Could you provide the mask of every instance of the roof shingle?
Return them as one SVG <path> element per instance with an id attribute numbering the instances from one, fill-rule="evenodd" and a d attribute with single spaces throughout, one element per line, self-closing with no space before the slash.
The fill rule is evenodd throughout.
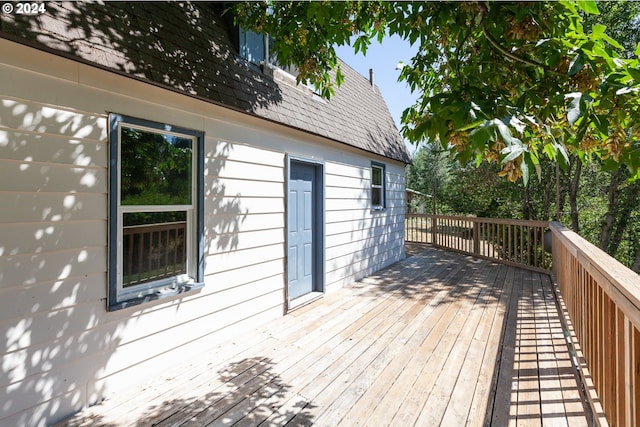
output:
<path id="1" fill-rule="evenodd" d="M 410 161 L 406 148 L 384 101 L 376 87 L 372 87 L 368 80 L 342 62 L 345 81 L 330 101 L 323 100 L 314 94 L 265 75 L 238 55 L 227 19 L 223 17 L 221 4 L 200 3 L 107 2 L 102 4 L 90 2 L 48 2 L 47 13 L 35 16 L 1 15 L 0 36 L 106 69 L 152 82 L 215 103 L 312 133 L 389 158 L 405 162 Z"/>

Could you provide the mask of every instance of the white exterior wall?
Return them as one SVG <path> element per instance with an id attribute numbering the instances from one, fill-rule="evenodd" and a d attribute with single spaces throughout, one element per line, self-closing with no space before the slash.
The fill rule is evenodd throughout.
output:
<path id="1" fill-rule="evenodd" d="M 326 290 L 345 285 L 404 257 L 404 165 L 326 140 L 0 39 L 3 62 L 0 66 L 0 332 L 4 338 L 0 352 L 0 426 L 34 426 L 52 423 L 129 385 L 203 351 L 242 331 L 284 314 L 285 309 L 285 225 L 286 153 L 324 163 L 326 204 Z M 200 290 L 114 312 L 106 312 L 107 280 L 108 145 L 107 132 L 109 112 L 205 131 L 205 287 Z M 387 209 L 383 212 L 371 212 L 369 188 L 371 160 L 386 163 Z"/>

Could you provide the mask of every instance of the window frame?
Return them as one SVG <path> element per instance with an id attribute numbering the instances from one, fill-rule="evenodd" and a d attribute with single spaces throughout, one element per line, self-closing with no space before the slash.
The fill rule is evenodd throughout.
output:
<path id="1" fill-rule="evenodd" d="M 251 64 L 260 67 L 267 63 L 269 55 L 268 50 L 269 48 L 266 35 L 249 30 L 245 30 L 241 28 L 238 28 L 238 51 L 241 57 Z M 262 58 L 254 58 L 250 54 L 254 51 L 248 47 L 247 39 L 260 39 L 261 45 L 260 51 Z"/>
<path id="2" fill-rule="evenodd" d="M 204 132 L 182 128 L 162 123 L 111 113 L 109 117 L 109 186 L 108 199 L 109 203 L 108 230 L 108 289 L 107 308 L 109 312 L 172 296 L 187 291 L 204 287 L 204 172 Z M 191 196 L 191 203 L 187 205 L 121 205 L 121 132 L 121 128 L 130 128 L 151 133 L 192 139 Z M 162 212 L 165 211 L 187 211 L 186 244 L 186 274 L 169 277 L 124 288 L 122 279 L 123 271 L 123 217 L 125 213 L 146 212 Z"/>
<path id="3" fill-rule="evenodd" d="M 264 73 L 272 77 L 278 72 L 282 72 L 286 76 L 285 81 L 294 86 L 302 86 L 309 90 L 313 95 L 321 96 L 321 91 L 315 88 L 314 85 L 308 82 L 297 82 L 297 78 L 299 71 L 294 65 L 285 66 L 278 63 L 277 57 L 272 50 L 271 46 L 273 42 L 272 36 L 265 33 L 257 33 L 251 30 L 247 30 L 237 26 L 237 45 L 239 56 L 245 60 L 251 67 Z M 262 52 L 264 56 L 257 59 L 251 58 L 245 53 L 250 51 L 246 47 L 247 34 L 260 37 L 262 42 Z"/>
<path id="4" fill-rule="evenodd" d="M 370 179 L 371 179 L 370 184 L 371 194 L 370 192 L 371 200 L 371 207 L 372 211 L 381 211 L 386 209 L 386 165 L 383 163 L 372 161 L 370 171 L 371 174 Z M 381 180 L 381 184 L 374 184 L 374 168 L 380 170 Z M 374 191 L 380 191 L 380 204 L 374 204 Z"/>

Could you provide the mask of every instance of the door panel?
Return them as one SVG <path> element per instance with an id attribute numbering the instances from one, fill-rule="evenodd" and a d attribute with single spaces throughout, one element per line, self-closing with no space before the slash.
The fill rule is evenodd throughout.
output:
<path id="1" fill-rule="evenodd" d="M 315 253 L 314 248 L 315 210 L 314 201 L 315 171 L 314 166 L 293 162 L 291 164 L 289 187 L 288 212 L 289 219 L 288 226 L 288 277 L 289 299 L 293 299 L 311 292 L 314 290 Z"/>

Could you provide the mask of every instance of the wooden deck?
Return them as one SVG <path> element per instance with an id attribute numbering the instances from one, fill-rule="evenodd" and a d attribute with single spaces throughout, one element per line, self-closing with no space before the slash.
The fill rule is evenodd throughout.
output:
<path id="1" fill-rule="evenodd" d="M 185 366 L 174 368 L 137 390 L 88 409 L 61 425 L 69 426 L 178 425 L 283 425 L 354 426 L 358 425 L 433 426 L 531 425 L 586 426 L 591 423 L 566 346 L 550 279 L 545 275 L 431 248 L 427 248 L 373 276 L 324 297 L 215 350 Z"/>

